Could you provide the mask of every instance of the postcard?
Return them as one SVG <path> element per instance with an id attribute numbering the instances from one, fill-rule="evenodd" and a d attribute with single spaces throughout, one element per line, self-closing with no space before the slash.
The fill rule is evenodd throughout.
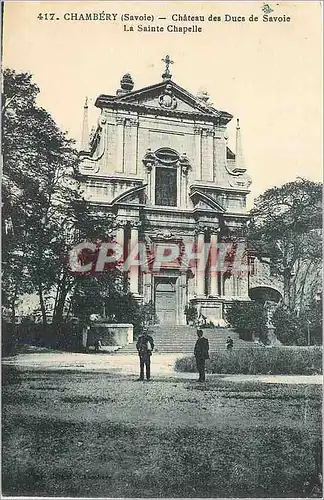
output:
<path id="1" fill-rule="evenodd" d="M 4 1 L 2 12 L 2 159 L 3 165 L 2 188 L 2 497 L 126 498 L 322 498 L 322 151 L 323 147 L 322 10 L 321 2 L 218 2 L 28 1 Z"/>

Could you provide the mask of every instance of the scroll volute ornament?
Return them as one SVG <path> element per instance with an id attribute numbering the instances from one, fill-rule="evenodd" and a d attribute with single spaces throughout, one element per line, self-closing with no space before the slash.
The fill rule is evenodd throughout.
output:
<path id="1" fill-rule="evenodd" d="M 156 163 L 156 159 L 155 154 L 150 150 L 152 149 L 148 148 L 146 153 L 143 159 L 143 163 L 150 173 L 153 167 Z"/>
<path id="2" fill-rule="evenodd" d="M 181 168 L 181 172 L 185 175 L 187 175 L 189 170 L 191 167 L 189 160 L 185 152 L 180 156 L 179 160 L 179 164 Z"/>

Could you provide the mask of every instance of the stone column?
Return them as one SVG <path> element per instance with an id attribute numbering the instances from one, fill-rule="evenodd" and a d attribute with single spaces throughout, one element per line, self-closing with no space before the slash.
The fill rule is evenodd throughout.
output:
<path id="1" fill-rule="evenodd" d="M 197 261 L 196 268 L 197 282 L 196 280 L 197 286 L 197 297 L 201 297 L 205 296 L 205 271 L 207 270 L 202 268 L 203 266 L 199 269 L 199 261 Z M 197 253 L 201 253 L 204 249 L 204 243 L 205 237 L 203 228 L 198 228 L 197 233 Z"/>
<path id="2" fill-rule="evenodd" d="M 179 292 L 179 296 L 178 307 L 179 305 L 178 316 L 179 324 L 181 325 L 185 325 L 186 323 L 186 319 L 184 313 L 186 302 L 187 281 L 187 277 L 185 272 L 181 272 L 180 276 L 179 277 L 179 286 L 178 290 Z"/>
<path id="3" fill-rule="evenodd" d="M 186 155 L 186 153 L 183 153 L 180 158 L 180 163 L 179 161 L 181 175 L 180 179 L 180 207 L 187 208 L 187 197 L 188 173 L 190 168 L 190 164 L 188 159 Z"/>
<path id="4" fill-rule="evenodd" d="M 211 275 L 210 284 L 211 282 L 210 291 L 210 295 L 214 297 L 218 295 L 218 282 L 217 261 L 216 263 L 217 257 L 217 234 L 214 230 L 211 234 L 210 257 L 210 271 Z"/>
<path id="5" fill-rule="evenodd" d="M 115 240 L 117 244 L 121 247 L 121 261 L 124 262 L 125 254 L 125 227 L 128 221 L 120 219 L 117 219 L 116 224 L 116 233 Z"/>
<path id="6" fill-rule="evenodd" d="M 151 273 L 146 273 L 143 275 L 144 283 L 144 288 L 143 292 L 144 298 L 144 303 L 147 303 L 154 299 L 152 296 L 152 277 Z"/>
<path id="7" fill-rule="evenodd" d="M 232 297 L 235 296 L 234 283 L 234 279 L 233 275 L 230 275 L 225 281 L 225 288 L 224 295 L 228 297 Z"/>
<path id="8" fill-rule="evenodd" d="M 154 154 L 151 150 L 149 147 L 143 159 L 143 163 L 146 169 L 146 180 L 148 185 L 147 188 L 147 193 L 150 204 L 154 204 L 155 200 L 155 191 L 154 193 L 155 185 L 155 170 L 154 168 L 156 161 Z"/>
<path id="9" fill-rule="evenodd" d="M 124 247 L 124 231 L 127 221 L 123 220 L 117 220 L 116 225 L 116 243 L 120 245 L 123 249 Z"/>
<path id="10" fill-rule="evenodd" d="M 138 295 L 139 291 L 138 292 L 139 280 L 139 269 L 138 265 L 131 265 L 130 268 L 129 272 L 130 280 L 130 292 L 135 295 Z M 138 221 L 131 222 L 130 248 L 130 252 L 132 252 L 137 245 L 138 248 L 138 232 L 140 224 L 140 222 Z"/>

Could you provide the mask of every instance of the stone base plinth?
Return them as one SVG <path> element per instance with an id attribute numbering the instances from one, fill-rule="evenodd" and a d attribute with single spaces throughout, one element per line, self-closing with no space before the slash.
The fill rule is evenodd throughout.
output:
<path id="1" fill-rule="evenodd" d="M 87 335 L 83 335 L 83 347 L 90 347 L 95 345 L 96 340 L 100 340 L 104 346 L 123 346 L 129 344 L 133 342 L 133 324 L 118 324 L 99 322 L 94 322 L 90 329 L 87 331 Z"/>
<path id="2" fill-rule="evenodd" d="M 224 318 L 224 300 L 217 297 L 199 298 L 198 297 L 190 300 L 191 304 L 196 307 L 198 312 L 198 316 L 203 315 L 206 319 L 207 323 L 212 322 L 216 326 L 226 326 L 227 324 Z"/>
<path id="3" fill-rule="evenodd" d="M 226 319 L 226 312 L 228 308 L 234 300 L 238 300 L 243 302 L 251 300 L 247 297 L 226 297 L 197 297 L 190 300 L 191 304 L 197 308 L 198 314 L 202 314 L 206 319 L 207 323 L 212 322 L 214 326 L 224 327 L 228 326 Z"/>

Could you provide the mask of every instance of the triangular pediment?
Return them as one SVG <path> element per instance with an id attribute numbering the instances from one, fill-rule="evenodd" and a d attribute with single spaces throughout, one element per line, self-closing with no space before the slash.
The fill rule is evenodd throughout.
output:
<path id="1" fill-rule="evenodd" d="M 148 184 L 143 184 L 143 185 L 135 187 L 132 188 L 120 194 L 115 198 L 112 200 L 111 204 L 114 205 L 122 203 L 123 204 L 143 204 L 144 200 L 144 191 L 147 185 Z"/>
<path id="2" fill-rule="evenodd" d="M 199 114 L 216 118 L 222 118 L 229 122 L 233 116 L 226 112 L 218 110 L 212 106 L 187 91 L 171 80 L 167 80 L 157 84 L 130 92 L 124 93 L 114 96 L 104 95 L 100 95 L 96 102 L 96 106 L 100 107 L 111 106 L 118 107 L 118 104 L 122 105 L 138 106 L 168 111 L 176 111 Z"/>
<path id="3" fill-rule="evenodd" d="M 195 189 L 191 192 L 190 197 L 193 202 L 194 206 L 194 210 L 197 211 L 202 210 L 202 211 L 206 210 L 218 213 L 224 213 L 225 209 L 217 202 L 212 198 L 201 191 L 197 189 Z"/>

